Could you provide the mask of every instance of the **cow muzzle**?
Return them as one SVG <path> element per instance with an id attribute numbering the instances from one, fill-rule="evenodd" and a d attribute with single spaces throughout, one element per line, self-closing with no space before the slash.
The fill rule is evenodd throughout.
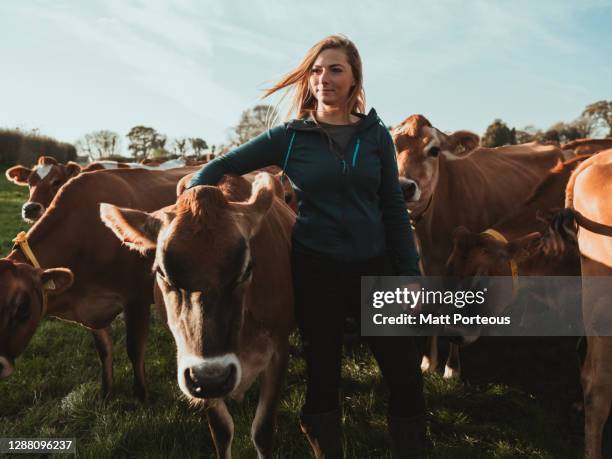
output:
<path id="1" fill-rule="evenodd" d="M 2 379 L 6 378 L 12 374 L 14 370 L 14 367 L 12 363 L 6 358 L 2 356 L 0 356 L 0 379 Z"/>
<path id="2" fill-rule="evenodd" d="M 35 221 L 41 217 L 44 211 L 44 207 L 40 203 L 34 202 L 26 202 L 22 207 L 22 218 L 27 221 Z"/>
<path id="3" fill-rule="evenodd" d="M 406 202 L 415 202 L 419 200 L 421 195 L 421 191 L 418 185 L 414 180 L 405 178 L 406 177 L 400 177 L 399 180 L 400 186 Z"/>
<path id="4" fill-rule="evenodd" d="M 241 373 L 241 367 L 238 358 L 234 353 L 211 358 L 202 358 L 194 356 L 189 356 L 181 358 L 179 363 L 178 374 L 179 386 L 184 393 L 190 397 L 204 399 L 221 398 L 231 393 L 237 386 L 240 381 Z"/>

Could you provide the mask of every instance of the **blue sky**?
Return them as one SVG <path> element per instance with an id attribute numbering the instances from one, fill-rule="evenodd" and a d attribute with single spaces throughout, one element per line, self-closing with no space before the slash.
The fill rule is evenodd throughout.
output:
<path id="1" fill-rule="evenodd" d="M 518 1 L 329 1 L 288 2 L 260 0 L 240 1 L 185 0 L 173 1 L 132 0 L 84 1 L 3 0 L 0 4 L 0 127 L 29 129 L 38 128 L 42 133 L 70 142 L 93 130 L 109 129 L 125 135 L 134 124 L 149 125 L 170 137 L 199 136 L 211 143 L 226 142 L 228 128 L 236 124 L 242 111 L 258 103 L 262 91 L 299 62 L 308 48 L 321 37 L 338 32 L 348 35 L 359 47 L 364 63 L 364 76 L 368 107 L 375 107 L 386 124 L 396 124 L 413 113 L 422 113 L 440 130 L 469 129 L 482 134 L 488 124 L 498 116 L 512 126 L 534 125 L 543 129 L 556 122 L 574 120 L 588 103 L 612 97 L 612 1 Z"/>

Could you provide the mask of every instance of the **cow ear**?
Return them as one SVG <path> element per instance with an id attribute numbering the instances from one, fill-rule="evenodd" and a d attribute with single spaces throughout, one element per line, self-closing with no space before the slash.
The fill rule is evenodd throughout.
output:
<path id="1" fill-rule="evenodd" d="M 54 295 L 60 294 L 69 288 L 73 284 L 74 276 L 71 270 L 67 268 L 54 268 L 44 270 L 41 275 L 41 281 L 43 285 L 52 285 L 54 288 L 47 288 L 48 293 Z M 52 281 L 52 284 L 49 282 Z"/>
<path id="2" fill-rule="evenodd" d="M 457 131 L 452 134 L 448 136 L 449 148 L 452 153 L 457 156 L 461 156 L 466 155 L 470 153 L 479 146 L 480 142 L 480 137 L 476 134 L 472 132 L 468 131 Z"/>
<path id="3" fill-rule="evenodd" d="M 74 162 L 70 161 L 65 165 L 66 169 L 67 175 L 69 178 L 77 175 L 81 173 L 81 166 Z"/>
<path id="4" fill-rule="evenodd" d="M 401 135 L 406 135 L 414 138 L 420 136 L 421 130 L 425 127 L 431 127 L 431 123 L 422 115 L 418 114 L 414 114 L 407 118 L 399 125 L 394 128 L 391 133 L 394 138 Z"/>
<path id="5" fill-rule="evenodd" d="M 102 220 L 125 245 L 134 250 L 138 251 L 144 255 L 150 250 L 155 250 L 157 243 L 157 237 L 163 224 L 162 220 L 148 213 L 139 210 L 120 208 L 110 204 L 100 203 L 100 216 Z"/>
<path id="6" fill-rule="evenodd" d="M 537 232 L 533 232 L 519 238 L 515 239 L 511 241 L 507 244 L 507 249 L 509 256 L 517 262 L 521 262 L 530 256 L 528 248 L 530 244 L 541 237 L 541 233 Z"/>
<path id="7" fill-rule="evenodd" d="M 258 231 L 264 218 L 272 206 L 275 195 L 275 187 L 274 180 L 269 173 L 263 172 L 257 175 L 254 180 L 252 186 L 251 195 L 249 199 L 246 203 L 231 203 L 238 212 L 238 222 L 247 238 L 253 237 Z"/>
<path id="8" fill-rule="evenodd" d="M 176 194 L 177 197 L 181 195 L 184 192 L 195 173 L 192 173 L 187 175 L 180 179 L 177 185 Z"/>
<path id="9" fill-rule="evenodd" d="M 21 186 L 25 186 L 28 184 L 27 180 L 32 171 L 28 168 L 18 165 L 8 169 L 5 174 L 8 180 L 16 184 Z"/>
<path id="10" fill-rule="evenodd" d="M 477 237 L 476 233 L 473 233 L 467 228 L 463 226 L 459 226 L 454 229 L 452 235 L 453 241 L 456 247 L 462 250 L 469 250 L 474 244 L 474 242 Z"/>

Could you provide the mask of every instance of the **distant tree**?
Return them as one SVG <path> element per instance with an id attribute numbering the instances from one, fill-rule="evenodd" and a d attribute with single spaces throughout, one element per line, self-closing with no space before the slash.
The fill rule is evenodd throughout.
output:
<path id="1" fill-rule="evenodd" d="M 163 160 L 169 159 L 171 158 L 171 154 L 168 150 L 163 147 L 154 147 L 149 150 L 147 157 L 148 159 Z"/>
<path id="2" fill-rule="evenodd" d="M 183 156 L 187 155 L 188 147 L 189 149 L 188 139 L 186 138 L 175 138 L 172 145 L 172 150 L 174 154 L 181 156 Z"/>
<path id="3" fill-rule="evenodd" d="M 240 145 L 267 130 L 271 121 L 277 118 L 277 112 L 275 108 L 269 105 L 258 105 L 254 107 L 243 111 L 239 122 L 230 132 L 230 146 Z"/>
<path id="4" fill-rule="evenodd" d="M 542 131 L 538 129 L 532 125 L 528 125 L 521 129 L 517 130 L 515 135 L 517 144 L 522 144 L 542 139 Z"/>
<path id="5" fill-rule="evenodd" d="M 516 144 L 516 132 L 514 128 L 510 129 L 501 119 L 495 119 L 492 124 L 488 126 L 486 131 L 482 139 L 482 145 L 486 147 L 496 147 L 509 144 Z"/>
<path id="6" fill-rule="evenodd" d="M 581 117 L 591 120 L 591 132 L 588 133 L 592 136 L 599 127 L 600 129 L 608 131 L 604 134 L 612 137 L 612 101 L 601 100 L 588 105 L 582 113 Z"/>
<path id="7" fill-rule="evenodd" d="M 201 156 L 202 152 L 208 148 L 206 141 L 200 138 L 196 137 L 192 138 L 189 138 L 189 142 L 191 146 L 192 151 L 194 152 L 197 157 Z"/>
<path id="8" fill-rule="evenodd" d="M 561 143 L 561 135 L 558 129 L 559 128 L 557 128 L 553 126 L 547 130 L 542 134 L 542 136 L 541 140 L 549 142 Z"/>
<path id="9" fill-rule="evenodd" d="M 104 158 L 118 155 L 120 151 L 121 139 L 118 133 L 107 130 L 102 130 L 89 133 L 85 135 L 75 143 L 79 153 L 87 155 L 91 161 L 102 158 Z"/>
<path id="10" fill-rule="evenodd" d="M 132 128 L 127 135 L 130 143 L 128 148 L 132 153 L 135 159 L 145 159 L 150 155 L 153 149 L 164 149 L 167 139 L 164 135 L 160 134 L 153 128 L 138 125 Z"/>
<path id="11" fill-rule="evenodd" d="M 585 134 L 578 123 L 575 121 L 570 123 L 561 123 L 562 125 L 560 130 L 561 142 L 565 143 L 585 136 Z"/>

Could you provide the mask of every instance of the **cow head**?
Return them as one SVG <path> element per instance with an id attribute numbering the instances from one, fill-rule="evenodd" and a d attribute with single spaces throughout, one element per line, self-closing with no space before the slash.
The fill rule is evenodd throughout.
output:
<path id="1" fill-rule="evenodd" d="M 516 286 L 512 271 L 512 262 L 517 266 L 531 256 L 535 247 L 532 243 L 542 237 L 539 232 L 535 232 L 507 242 L 501 241 L 487 234 L 481 233 L 473 233 L 464 227 L 457 227 L 453 233 L 453 249 L 447 263 L 447 276 L 458 280 L 460 288 L 479 288 L 480 280 L 487 277 L 501 277 L 495 281 L 495 288 L 487 294 L 486 310 L 490 313 L 500 313 L 512 300 L 517 293 L 515 289 Z M 513 274 L 518 275 L 520 271 Z"/>
<path id="2" fill-rule="evenodd" d="M 45 294 L 52 295 L 61 293 L 73 283 L 73 275 L 71 271 L 65 268 L 45 269 L 39 269 L 23 263 L 17 263 L 7 259 L 0 259 L 0 379 L 7 377 L 13 372 L 15 358 L 21 354 L 27 346 L 43 316 L 43 299 Z M 53 281 L 55 289 L 44 292 L 45 286 L 49 281 Z"/>
<path id="3" fill-rule="evenodd" d="M 414 213 L 418 215 L 426 209 L 438 183 L 439 173 L 439 164 L 442 156 L 449 159 L 456 159 L 474 150 L 479 145 L 479 138 L 476 134 L 466 131 L 458 131 L 452 134 L 446 134 L 433 127 L 429 121 L 422 115 L 412 115 L 391 131 L 397 152 L 397 159 L 401 185 L 408 208 Z"/>
<path id="4" fill-rule="evenodd" d="M 463 227 L 457 227 L 453 233 L 453 250 L 447 262 L 447 275 L 459 277 L 492 276 L 511 276 L 510 260 L 520 263 L 530 256 L 530 244 L 541 237 L 540 233 L 534 232 L 508 242 L 504 242 L 482 233 L 474 233 Z"/>
<path id="5" fill-rule="evenodd" d="M 162 293 L 166 309 L 167 320 L 177 346 L 178 387 L 191 399 L 205 399 L 222 397 L 233 391 L 240 382 L 242 369 L 238 358 L 240 334 L 252 278 L 258 276 L 252 257 L 251 240 L 258 230 L 274 199 L 274 185 L 270 174 L 257 175 L 250 192 L 248 183 L 242 179 L 235 179 L 245 190 L 242 197 L 249 200 L 242 202 L 229 202 L 220 188 L 208 186 L 197 186 L 184 191 L 178 198 L 175 205 L 152 213 L 114 207 L 103 203 L 100 209 L 102 221 L 128 246 L 142 252 L 155 251 L 154 269 L 157 277 L 157 284 Z"/>
<path id="6" fill-rule="evenodd" d="M 81 172 L 80 166 L 74 162 L 70 162 L 66 164 L 59 164 L 53 157 L 43 156 L 38 159 L 37 165 L 31 169 L 19 165 L 8 169 L 6 172 L 6 178 L 19 186 L 29 186 L 29 200 L 22 207 L 22 216 L 25 221 L 32 222 L 40 218 L 53 199 L 58 190 L 67 180 Z"/>

